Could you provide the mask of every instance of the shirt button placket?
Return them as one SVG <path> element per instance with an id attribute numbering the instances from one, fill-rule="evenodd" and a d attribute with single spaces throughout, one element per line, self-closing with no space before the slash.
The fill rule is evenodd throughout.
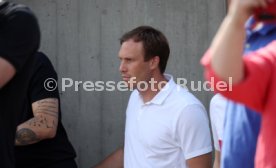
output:
<path id="1" fill-rule="evenodd" d="M 140 121 L 144 112 L 146 105 L 144 104 L 145 105 L 141 105 L 139 110 L 138 113 L 138 119 L 137 117 L 138 121 Z"/>

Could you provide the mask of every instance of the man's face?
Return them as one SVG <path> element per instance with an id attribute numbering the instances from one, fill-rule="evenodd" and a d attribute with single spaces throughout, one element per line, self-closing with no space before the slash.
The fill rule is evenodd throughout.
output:
<path id="1" fill-rule="evenodd" d="M 231 0 L 227 0 L 227 5 L 229 8 L 231 1 Z"/>
<path id="2" fill-rule="evenodd" d="M 150 67 L 150 61 L 144 61 L 144 52 L 143 43 L 141 42 L 135 42 L 131 39 L 122 43 L 121 47 L 119 51 L 120 65 L 119 70 L 123 79 L 123 81 L 128 82 L 128 86 L 131 87 L 133 86 L 135 88 L 137 87 L 137 83 L 141 81 L 149 81 L 152 76 L 151 70 Z"/>

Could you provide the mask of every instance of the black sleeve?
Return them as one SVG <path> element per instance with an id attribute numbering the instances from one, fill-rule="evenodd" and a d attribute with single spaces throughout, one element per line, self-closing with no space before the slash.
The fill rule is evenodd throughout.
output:
<path id="1" fill-rule="evenodd" d="M 35 71 L 32 78 L 30 87 L 30 91 L 29 95 L 32 103 L 39 100 L 47 98 L 58 98 L 59 100 L 59 93 L 57 83 L 58 80 L 57 75 L 50 61 L 44 54 L 40 53 L 36 54 L 37 61 Z M 46 86 L 49 84 L 50 87 Z"/>
<path id="2" fill-rule="evenodd" d="M 21 5 L 10 4 L 0 10 L 1 19 L 0 17 L 0 57 L 2 57 L 11 63 L 15 67 L 18 72 L 25 63 L 28 58 L 38 49 L 40 41 L 40 33 L 38 23 L 36 18 L 32 12 L 25 6 Z"/>

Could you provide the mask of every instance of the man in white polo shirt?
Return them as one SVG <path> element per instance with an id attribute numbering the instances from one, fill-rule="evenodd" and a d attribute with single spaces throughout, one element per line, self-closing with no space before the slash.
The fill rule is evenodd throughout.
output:
<path id="1" fill-rule="evenodd" d="M 210 109 L 209 111 L 211 124 L 212 130 L 213 139 L 215 151 L 215 156 L 214 161 L 213 168 L 220 168 L 220 163 L 221 151 L 223 142 L 224 122 L 225 114 L 227 105 L 227 101 L 229 101 L 220 94 L 217 94 L 213 96 L 210 102 Z"/>
<path id="2" fill-rule="evenodd" d="M 129 168 L 205 168 L 211 168 L 211 153 L 212 149 L 210 133 L 208 122 L 207 114 L 203 106 L 188 90 L 176 85 L 171 75 L 163 75 L 165 70 L 170 51 L 166 37 L 160 31 L 148 26 L 140 26 L 121 36 L 121 47 L 119 53 L 119 57 L 121 61 L 120 70 L 123 80 L 128 83 L 130 88 L 135 88 L 130 97 L 126 114 L 125 139 L 125 144 L 124 149 L 120 149 L 96 166 L 98 168 L 105 168 L 109 167 L 116 168 L 122 167 Z"/>

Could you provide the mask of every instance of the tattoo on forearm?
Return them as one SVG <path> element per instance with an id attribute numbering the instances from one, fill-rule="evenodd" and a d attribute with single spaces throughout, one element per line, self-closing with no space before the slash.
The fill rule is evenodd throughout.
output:
<path id="1" fill-rule="evenodd" d="M 30 129 L 27 128 L 23 128 L 21 129 L 16 132 L 16 138 L 17 142 L 21 145 L 26 145 L 31 144 L 40 140 L 38 139 L 36 134 Z"/>
<path id="2" fill-rule="evenodd" d="M 56 99 L 47 99 L 45 100 L 46 99 L 36 102 L 35 107 L 35 112 L 38 113 L 43 113 L 47 115 L 53 116 L 54 117 L 58 117 L 58 100 Z"/>
<path id="3" fill-rule="evenodd" d="M 29 119 L 30 120 L 26 121 L 18 126 L 18 130 L 16 133 L 16 145 L 26 145 L 35 143 L 41 140 L 53 135 L 53 131 L 56 131 L 58 123 L 59 111 L 59 100 L 55 98 L 48 98 L 46 99 L 40 100 L 33 103 L 32 104 L 32 108 L 34 117 Z"/>
<path id="4" fill-rule="evenodd" d="M 38 114 L 43 114 L 41 113 L 46 114 L 57 118 L 58 117 L 58 113 L 56 112 L 45 110 L 41 110 L 41 109 L 35 112 Z"/>
<path id="5" fill-rule="evenodd" d="M 49 128 L 53 128 L 55 125 L 56 127 L 55 122 L 56 121 L 52 120 L 48 121 L 50 120 L 48 119 L 44 116 L 42 115 L 38 115 L 40 116 L 37 116 L 34 118 L 26 122 L 26 124 L 27 124 L 32 127 L 38 127 Z"/>

